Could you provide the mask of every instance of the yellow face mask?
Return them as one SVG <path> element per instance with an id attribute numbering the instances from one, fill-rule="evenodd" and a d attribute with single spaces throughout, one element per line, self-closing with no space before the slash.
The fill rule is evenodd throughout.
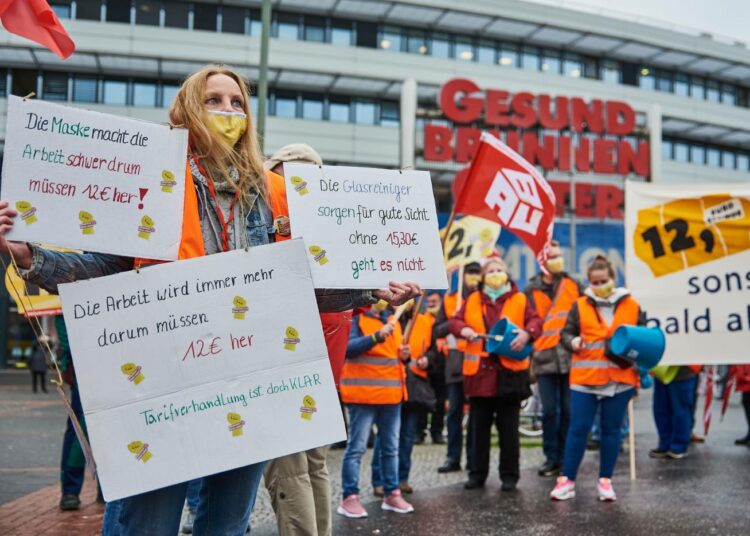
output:
<path id="1" fill-rule="evenodd" d="M 372 305 L 371 307 L 374 312 L 380 313 L 384 311 L 387 307 L 388 306 L 388 302 L 384 300 L 379 300 L 379 301 Z"/>
<path id="2" fill-rule="evenodd" d="M 207 111 L 207 121 L 210 128 L 224 139 L 227 143 L 233 147 L 246 131 L 248 123 L 247 116 L 243 113 L 231 112 Z"/>
<path id="3" fill-rule="evenodd" d="M 597 286 L 591 286 L 593 293 L 597 296 L 601 298 L 608 298 L 612 294 L 615 287 L 615 284 L 613 280 L 611 280 L 603 285 Z"/>
<path id="4" fill-rule="evenodd" d="M 436 316 L 439 314 L 441 307 L 439 306 L 435 306 L 437 307 L 428 307 L 427 306 L 426 311 L 434 316 Z"/>
<path id="5" fill-rule="evenodd" d="M 547 260 L 546 266 L 550 273 L 556 274 L 561 273 L 564 269 L 564 260 L 562 256 Z"/>
<path id="6" fill-rule="evenodd" d="M 464 276 L 466 284 L 472 287 L 476 287 L 481 281 L 481 275 L 479 274 L 473 274 L 469 273 Z"/>
<path id="7" fill-rule="evenodd" d="M 503 272 L 493 272 L 485 275 L 484 280 L 485 285 L 495 290 L 499 289 L 505 285 L 508 281 L 508 277 L 507 273 Z"/>

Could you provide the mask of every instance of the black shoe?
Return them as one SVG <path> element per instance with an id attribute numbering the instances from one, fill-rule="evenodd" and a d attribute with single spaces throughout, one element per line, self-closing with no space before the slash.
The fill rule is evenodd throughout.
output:
<path id="1" fill-rule="evenodd" d="M 657 448 L 655 449 L 651 449 L 649 452 L 649 457 L 656 459 L 660 459 L 667 458 L 668 456 L 668 452 L 669 451 Z"/>
<path id="2" fill-rule="evenodd" d="M 560 473 L 561 468 L 561 464 L 557 464 L 547 461 L 538 469 L 538 475 L 543 477 L 556 476 Z"/>
<path id="3" fill-rule="evenodd" d="M 465 490 L 469 490 L 476 489 L 484 487 L 484 481 L 473 478 L 469 478 L 469 480 L 464 484 L 464 488 Z"/>
<path id="4" fill-rule="evenodd" d="M 432 439 L 432 444 L 441 445 L 447 444 L 446 443 L 445 439 L 441 436 L 433 436 Z"/>
<path id="5" fill-rule="evenodd" d="M 503 481 L 501 487 L 501 491 L 506 492 L 510 492 L 515 491 L 517 487 L 517 483 L 516 482 L 508 481 Z"/>
<path id="6" fill-rule="evenodd" d="M 76 510 L 80 509 L 80 500 L 77 495 L 69 494 L 65 494 L 61 497 L 59 505 L 60 509 L 65 511 Z"/>
<path id="7" fill-rule="evenodd" d="M 595 440 L 588 440 L 586 446 L 586 450 L 594 451 L 599 450 L 600 446 L 600 442 Z"/>
<path id="8" fill-rule="evenodd" d="M 668 451 L 666 454 L 667 457 L 671 459 L 678 460 L 686 458 L 688 455 L 687 451 L 679 453 L 671 451 Z"/>
<path id="9" fill-rule="evenodd" d="M 735 445 L 750 445 L 750 434 L 742 438 L 736 439 L 734 442 Z"/>
<path id="10" fill-rule="evenodd" d="M 442 466 L 438 467 L 437 472 L 442 474 L 443 473 L 456 472 L 461 470 L 461 466 L 460 463 L 451 461 L 447 459 Z"/>

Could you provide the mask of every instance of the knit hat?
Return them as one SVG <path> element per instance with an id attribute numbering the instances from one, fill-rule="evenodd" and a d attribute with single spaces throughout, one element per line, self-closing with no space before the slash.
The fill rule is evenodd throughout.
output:
<path id="1" fill-rule="evenodd" d="M 308 163 L 318 165 L 322 165 L 322 160 L 319 154 L 313 148 L 306 144 L 302 143 L 296 143 L 284 146 L 276 151 L 264 164 L 265 169 L 272 169 L 280 163 L 291 162 Z"/>

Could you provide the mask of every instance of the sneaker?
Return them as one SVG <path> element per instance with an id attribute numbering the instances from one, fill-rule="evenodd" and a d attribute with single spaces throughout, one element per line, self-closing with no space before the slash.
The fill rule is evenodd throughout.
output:
<path id="1" fill-rule="evenodd" d="M 364 518 L 368 516 L 367 512 L 362 505 L 358 494 L 352 494 L 342 500 L 336 511 L 340 515 L 350 518 Z"/>
<path id="2" fill-rule="evenodd" d="M 616 496 L 610 480 L 609 478 L 599 478 L 597 485 L 599 500 L 605 502 L 612 502 L 616 500 Z"/>
<path id="3" fill-rule="evenodd" d="M 383 500 L 381 507 L 382 510 L 391 511 L 403 514 L 414 512 L 414 507 L 403 498 L 399 489 L 395 490 Z"/>
<path id="4" fill-rule="evenodd" d="M 385 494 L 383 486 L 373 486 L 373 494 L 377 497 L 381 498 L 385 497 Z"/>
<path id="5" fill-rule="evenodd" d="M 557 477 L 556 485 L 550 493 L 550 497 L 552 500 L 561 501 L 571 499 L 575 497 L 575 482 L 570 480 L 564 476 Z"/>
<path id="6" fill-rule="evenodd" d="M 688 455 L 687 451 L 683 452 L 678 452 L 668 451 L 666 454 L 667 457 L 671 459 L 678 460 L 686 458 Z"/>
<path id="7" fill-rule="evenodd" d="M 61 498 L 59 504 L 59 508 L 64 511 L 77 510 L 80 508 L 80 500 L 78 495 L 70 494 L 64 494 Z"/>
<path id="8" fill-rule="evenodd" d="M 705 441 L 705 437 L 699 435 L 694 433 L 691 433 L 691 442 L 694 443 L 704 443 Z"/>
<path id="9" fill-rule="evenodd" d="M 438 466 L 437 472 L 442 474 L 452 472 L 461 471 L 461 467 L 460 463 L 449 460 L 446 460 L 439 468 Z"/>
<path id="10" fill-rule="evenodd" d="M 195 513 L 189 510 L 188 511 L 186 518 L 181 528 L 181 532 L 184 534 L 193 534 L 193 529 L 195 517 Z"/>
<path id="11" fill-rule="evenodd" d="M 399 488 L 403 494 L 412 494 L 414 491 L 413 487 L 407 482 L 401 482 L 399 485 Z"/>
<path id="12" fill-rule="evenodd" d="M 649 457 L 656 459 L 660 459 L 667 458 L 668 456 L 668 451 L 663 449 L 655 448 L 656 449 L 651 449 L 649 452 Z"/>

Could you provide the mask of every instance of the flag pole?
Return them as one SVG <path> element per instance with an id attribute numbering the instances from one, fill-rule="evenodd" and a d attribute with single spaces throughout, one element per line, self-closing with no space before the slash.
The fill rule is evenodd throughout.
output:
<path id="1" fill-rule="evenodd" d="M 632 480 L 636 480 L 636 470 L 635 447 L 634 417 L 634 405 L 633 398 L 631 398 L 628 405 L 629 437 L 629 444 L 628 448 L 629 452 L 630 478 Z"/>

